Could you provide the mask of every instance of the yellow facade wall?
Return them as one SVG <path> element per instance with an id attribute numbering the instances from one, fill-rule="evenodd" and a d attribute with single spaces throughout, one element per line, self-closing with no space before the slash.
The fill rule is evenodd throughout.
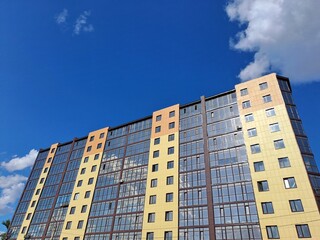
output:
<path id="1" fill-rule="evenodd" d="M 91 205 L 99 171 L 108 131 L 108 128 L 105 128 L 89 133 L 85 149 L 79 169 L 70 201 L 62 230 L 60 239 L 64 238 L 73 239 L 76 237 L 83 239 L 89 215 Z M 83 221 L 82 227 L 78 229 L 78 221 Z M 71 228 L 66 230 L 67 222 L 71 222 Z M 90 196 L 87 198 L 85 198 L 85 193 L 90 190 Z M 77 183 L 82 179 L 82 185 L 77 188 Z M 83 206 L 87 206 L 86 212 L 81 212 Z M 88 182 L 90 178 L 93 178 L 93 183 L 89 185 Z M 71 208 L 75 208 L 75 212 L 71 215 L 70 212 Z M 92 166 L 96 166 L 94 171 L 92 171 Z M 81 173 L 82 169 L 85 169 L 85 173 Z M 74 199 L 76 194 L 78 194 L 78 198 Z M 89 148 L 92 147 L 89 152 Z M 95 158 L 96 154 L 98 157 Z"/>
<path id="2" fill-rule="evenodd" d="M 152 128 L 149 159 L 147 182 L 145 200 L 142 235 L 142 239 L 146 239 L 147 233 L 152 231 L 154 234 L 154 239 L 164 239 L 164 235 L 166 231 L 172 231 L 172 239 L 178 239 L 178 204 L 179 196 L 178 187 L 179 181 L 178 176 L 179 154 L 179 105 L 175 105 L 153 113 Z M 173 217 L 172 221 L 165 221 L 165 211 L 173 211 Z M 166 202 L 166 193 L 173 193 L 173 202 Z M 155 213 L 155 222 L 148 222 L 148 213 Z M 149 200 L 151 195 L 156 195 L 156 204 L 149 204 Z M 165 184 L 168 176 L 173 176 L 173 184 L 169 185 Z M 157 187 L 151 188 L 151 179 L 157 179 Z M 173 161 L 174 167 L 170 169 L 167 169 L 167 161 Z M 174 154 L 168 155 L 168 147 L 174 147 Z M 154 172 L 152 170 L 152 164 L 158 164 L 158 171 Z M 174 141 L 168 141 L 168 136 L 174 133 Z M 159 157 L 153 158 L 153 151 L 159 151 Z M 169 123 L 173 122 L 175 122 L 175 127 L 169 130 Z M 160 137 L 160 143 L 155 145 L 153 140 Z M 157 126 L 161 126 L 161 131 L 156 134 L 155 129 Z M 173 117 L 169 117 L 169 113 L 173 111 L 175 113 Z M 158 115 L 161 115 L 161 121 L 156 121 Z"/>
<path id="3" fill-rule="evenodd" d="M 50 170 L 56 151 L 57 151 L 58 143 L 54 143 L 56 144 L 51 145 L 48 156 L 47 157 L 41 173 L 38 180 L 36 187 L 27 210 L 26 214 L 22 223 L 21 228 L 17 237 L 18 240 L 22 240 L 28 231 L 29 226 L 30 224 L 40 196 L 47 176 Z M 40 189 L 39 194 L 36 195 L 37 188 L 38 189 Z M 25 226 L 26 230 L 23 234 L 22 231 Z M 33 202 L 35 202 L 34 206 L 32 207 L 31 207 Z M 28 220 L 27 218 L 29 214 L 31 214 L 29 218 Z M 45 179 L 42 182 L 41 184 L 41 179 Z M 46 170 L 46 171 L 43 170 L 47 169 Z"/>
<path id="4" fill-rule="evenodd" d="M 308 224 L 311 233 L 312 239 L 320 239 L 320 217 L 316 202 L 301 154 L 297 143 L 280 89 L 278 85 L 278 81 L 275 74 L 271 74 L 264 77 L 237 85 L 236 87 L 241 120 L 243 127 L 244 136 L 248 157 L 260 223 L 263 239 L 268 239 L 266 226 L 278 225 L 280 239 L 288 239 L 286 240 L 298 239 L 297 233 L 295 225 L 300 224 Z M 304 210 L 303 212 L 292 212 L 290 208 L 289 200 L 295 200 L 301 199 Z M 298 188 L 285 189 L 283 179 L 287 177 L 294 177 Z M 274 214 L 263 214 L 261 204 L 263 202 L 272 202 L 274 210 Z M 279 168 L 278 158 L 288 157 L 290 161 L 291 167 L 285 168 Z M 257 182 L 267 180 L 269 187 L 269 191 L 263 192 L 259 192 Z M 265 170 L 259 172 L 255 172 L 254 167 L 254 162 L 263 161 Z M 274 140 L 283 139 L 286 148 L 275 150 Z M 261 152 L 252 154 L 250 146 L 254 144 L 260 144 Z M 278 123 L 280 127 L 280 131 L 276 132 L 270 132 L 269 124 Z M 273 107 L 277 115 L 267 118 L 265 110 Z M 266 103 L 262 102 L 262 95 L 271 94 L 272 98 L 272 102 Z M 257 128 L 257 136 L 253 137 L 248 136 L 247 130 L 252 128 Z M 251 107 L 246 109 L 242 109 L 242 101 L 251 100 Z M 254 121 L 250 122 L 245 122 L 245 114 L 253 113 Z M 268 82 L 268 88 L 263 90 L 259 90 L 259 83 Z M 248 88 L 249 95 L 244 96 L 240 96 L 240 89 Z"/>

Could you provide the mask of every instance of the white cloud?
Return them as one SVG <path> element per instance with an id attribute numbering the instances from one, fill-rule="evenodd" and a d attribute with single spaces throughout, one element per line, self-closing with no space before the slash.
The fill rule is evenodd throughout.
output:
<path id="1" fill-rule="evenodd" d="M 92 14 L 91 13 L 90 11 L 84 11 L 77 19 L 75 24 L 74 27 L 73 33 L 77 35 L 78 35 L 82 32 L 80 31 L 89 32 L 93 32 L 94 30 L 93 25 L 91 24 L 87 24 L 88 17 Z"/>
<path id="2" fill-rule="evenodd" d="M 56 21 L 57 24 L 61 24 L 66 22 L 66 19 L 68 15 L 68 10 L 66 9 L 64 9 L 55 17 Z"/>
<path id="3" fill-rule="evenodd" d="M 320 1 L 310 0 L 291 0 L 287 1 L 283 0 L 230 0 L 226 8 L 226 11 L 230 20 L 239 22 L 242 29 L 233 41 L 232 47 L 238 50 L 255 52 L 254 60 L 250 63 L 240 72 L 239 76 L 243 81 L 260 76 L 265 73 L 270 71 L 279 70 L 281 75 L 288 76 L 294 82 L 303 82 L 320 81 L 320 22 L 315 19 L 320 8 Z"/>
<path id="4" fill-rule="evenodd" d="M 21 195 L 22 192 L 24 188 L 25 182 L 27 178 L 21 175 L 17 175 L 0 176 L 0 187 L 1 191 L 0 196 L 0 215 L 4 215 L 9 213 L 13 211 L 12 205 L 14 205 Z"/>
<path id="5" fill-rule="evenodd" d="M 22 157 L 15 157 L 10 160 L 10 161 L 1 163 L 0 166 L 4 167 L 7 171 L 12 172 L 17 170 L 21 170 L 32 166 L 37 156 L 38 152 L 37 150 L 33 149 L 29 151 L 29 153 Z"/>

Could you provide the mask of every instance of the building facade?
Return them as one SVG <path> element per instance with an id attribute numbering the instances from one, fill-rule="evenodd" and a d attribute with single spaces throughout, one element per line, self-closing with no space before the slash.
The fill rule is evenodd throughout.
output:
<path id="1" fill-rule="evenodd" d="M 181 240 L 264 239 L 320 239 L 320 175 L 292 97 L 289 79 L 271 74 L 266 76 L 236 85 L 233 90 L 210 97 L 201 97 L 198 101 L 185 105 L 176 105 L 156 111 L 149 117 L 116 127 L 100 129 L 83 138 L 76 138 L 67 143 L 51 145 L 48 149 L 40 150 L 13 218 L 11 228 L 11 239 L 22 239 L 103 240 L 138 239 L 153 240 L 162 239 L 166 240 L 177 239 Z"/>

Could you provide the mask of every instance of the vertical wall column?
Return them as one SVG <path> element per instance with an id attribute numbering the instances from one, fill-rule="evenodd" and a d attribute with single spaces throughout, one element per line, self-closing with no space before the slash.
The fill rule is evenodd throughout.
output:
<path id="1" fill-rule="evenodd" d="M 142 239 L 178 239 L 178 218 L 179 214 L 178 210 L 179 200 L 179 176 L 178 172 L 179 162 L 179 105 L 175 105 L 158 111 L 153 112 L 151 141 L 150 145 L 148 171 L 143 222 Z"/>
<path id="2" fill-rule="evenodd" d="M 56 144 L 51 145 L 48 156 L 47 157 L 40 175 L 34 192 L 27 211 L 25 215 L 24 221 L 22 223 L 20 231 L 17 237 L 17 239 L 24 239 L 25 234 L 27 233 L 38 201 L 40 197 L 43 187 L 53 161 L 58 145 L 58 143 L 54 143 Z"/>
<path id="3" fill-rule="evenodd" d="M 107 136 L 108 128 L 104 128 L 99 130 L 89 133 L 82 160 L 79 169 L 77 176 L 66 216 L 61 234 L 61 239 L 66 238 L 70 239 L 74 239 L 74 237 L 79 237 L 80 240 L 84 237 L 86 227 L 97 179 Z"/>

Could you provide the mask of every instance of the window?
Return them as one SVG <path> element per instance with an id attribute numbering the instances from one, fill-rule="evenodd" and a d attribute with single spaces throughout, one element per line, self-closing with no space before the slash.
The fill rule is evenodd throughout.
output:
<path id="1" fill-rule="evenodd" d="M 265 191 L 269 191 L 268 183 L 267 180 L 263 180 L 265 181 L 259 181 L 257 182 L 258 186 L 258 190 L 261 192 Z"/>
<path id="2" fill-rule="evenodd" d="M 174 147 L 169 147 L 168 150 L 168 155 L 174 154 Z"/>
<path id="3" fill-rule="evenodd" d="M 251 150 L 251 153 L 254 154 L 262 152 L 261 151 L 260 145 L 259 144 L 255 144 L 250 146 Z"/>
<path id="4" fill-rule="evenodd" d="M 157 179 L 151 179 L 151 186 L 150 184 L 151 188 L 157 187 Z"/>
<path id="5" fill-rule="evenodd" d="M 72 224 L 71 220 L 70 222 L 69 220 L 66 225 L 66 228 L 64 229 L 70 229 Z"/>
<path id="6" fill-rule="evenodd" d="M 79 193 L 75 193 L 74 198 L 72 199 L 77 200 L 79 197 Z"/>
<path id="7" fill-rule="evenodd" d="M 249 139 L 251 137 L 257 136 L 257 132 L 256 128 L 252 128 L 247 130 L 248 134 Z"/>
<path id="8" fill-rule="evenodd" d="M 90 191 L 86 191 L 85 194 L 85 198 L 89 198 L 90 196 Z"/>
<path id="9" fill-rule="evenodd" d="M 175 111 L 170 111 L 169 114 L 169 118 L 176 116 L 175 115 Z"/>
<path id="10" fill-rule="evenodd" d="M 266 82 L 261 83 L 259 84 L 260 90 L 263 90 L 268 88 L 268 83 Z"/>
<path id="11" fill-rule="evenodd" d="M 102 147 L 102 143 L 100 143 L 97 145 L 97 149 L 100 149 Z"/>
<path id="12" fill-rule="evenodd" d="M 157 123 L 159 121 L 161 121 L 162 117 L 162 115 L 157 115 L 156 118 Z"/>
<path id="13" fill-rule="evenodd" d="M 23 227 L 22 231 L 21 232 L 21 233 L 25 233 L 26 231 L 26 227 Z"/>
<path id="14" fill-rule="evenodd" d="M 26 220 L 29 220 L 30 219 L 32 214 L 30 213 L 28 213 Z"/>
<path id="15" fill-rule="evenodd" d="M 251 104 L 249 99 L 248 101 L 246 101 L 242 102 L 242 108 L 245 109 L 251 107 Z"/>
<path id="16" fill-rule="evenodd" d="M 274 108 L 272 108 L 265 110 L 266 112 L 266 116 L 269 117 L 277 115 L 276 114 Z"/>
<path id="17" fill-rule="evenodd" d="M 48 163 L 50 163 L 52 160 L 52 158 L 50 157 L 47 162 Z"/>
<path id="18" fill-rule="evenodd" d="M 34 207 L 36 203 L 36 201 L 34 201 L 31 203 L 31 207 Z"/>
<path id="19" fill-rule="evenodd" d="M 148 213 L 148 223 L 156 222 L 155 221 L 155 213 Z"/>
<path id="20" fill-rule="evenodd" d="M 167 164 L 167 169 L 171 169 L 174 168 L 174 161 L 168 161 Z"/>
<path id="21" fill-rule="evenodd" d="M 86 168 L 82 168 L 80 174 L 85 174 Z"/>
<path id="22" fill-rule="evenodd" d="M 288 158 L 289 157 L 284 157 L 282 158 L 278 158 L 278 160 L 280 168 L 284 168 L 291 167 L 290 162 Z"/>
<path id="23" fill-rule="evenodd" d="M 91 136 L 89 140 L 91 143 L 94 139 L 94 136 Z"/>
<path id="24" fill-rule="evenodd" d="M 158 170 L 158 164 L 153 164 L 152 167 L 152 172 L 157 172 Z"/>
<path id="25" fill-rule="evenodd" d="M 297 234 L 299 238 L 311 238 L 311 234 L 309 228 L 307 224 L 303 224 L 299 225 L 296 225 Z"/>
<path id="26" fill-rule="evenodd" d="M 302 203 L 303 202 L 299 199 L 295 200 L 289 200 L 290 207 L 292 212 L 302 212 L 304 211 Z"/>
<path id="27" fill-rule="evenodd" d="M 271 132 L 276 132 L 280 131 L 280 128 L 278 123 L 272 123 L 274 124 L 270 124 L 269 127 Z"/>
<path id="28" fill-rule="evenodd" d="M 167 193 L 166 196 L 166 202 L 173 202 L 173 193 Z"/>
<path id="29" fill-rule="evenodd" d="M 153 152 L 153 158 L 155 158 L 159 157 L 159 150 L 157 150 Z"/>
<path id="30" fill-rule="evenodd" d="M 74 237 L 74 240 L 80 240 L 80 237 Z"/>
<path id="31" fill-rule="evenodd" d="M 55 149 L 56 148 L 52 148 L 51 151 L 51 153 L 54 153 Z"/>
<path id="32" fill-rule="evenodd" d="M 147 240 L 154 240 L 154 233 L 152 232 L 147 232 L 146 239 Z"/>
<path id="33" fill-rule="evenodd" d="M 48 168 L 45 168 L 44 171 L 45 174 L 48 170 Z"/>
<path id="34" fill-rule="evenodd" d="M 266 226 L 267 233 L 268 239 L 276 239 L 280 238 L 278 230 L 278 227 L 276 226 Z"/>
<path id="35" fill-rule="evenodd" d="M 67 237 L 63 237 L 62 240 L 68 240 L 68 238 Z"/>
<path id="36" fill-rule="evenodd" d="M 94 159 L 94 160 L 98 160 L 99 158 L 99 154 L 95 154 Z"/>
<path id="37" fill-rule="evenodd" d="M 165 231 L 164 236 L 164 240 L 172 240 L 172 231 Z"/>
<path id="38" fill-rule="evenodd" d="M 246 88 L 240 90 L 240 95 L 243 96 L 248 95 L 248 89 Z"/>
<path id="39" fill-rule="evenodd" d="M 82 185 L 83 180 L 79 180 L 77 183 L 77 187 L 81 187 Z"/>
<path id="40" fill-rule="evenodd" d="M 149 204 L 156 204 L 156 195 L 151 195 L 149 198 Z"/>
<path id="41" fill-rule="evenodd" d="M 272 100 L 271 95 L 269 94 L 264 96 L 263 97 L 263 102 L 266 103 L 273 101 Z"/>
<path id="42" fill-rule="evenodd" d="M 283 139 L 278 139 L 280 140 L 275 140 L 274 142 L 274 146 L 276 150 L 285 148 L 285 145 Z"/>
<path id="43" fill-rule="evenodd" d="M 248 114 L 246 115 L 245 116 L 245 122 L 250 122 L 254 121 L 254 117 L 253 114 Z"/>
<path id="44" fill-rule="evenodd" d="M 40 191 L 40 189 L 37 189 L 35 195 L 39 195 Z"/>
<path id="45" fill-rule="evenodd" d="M 174 134 L 170 134 L 169 136 L 168 134 L 168 141 L 173 141 L 175 137 L 175 135 Z"/>
<path id="46" fill-rule="evenodd" d="M 172 185 L 174 180 L 174 177 L 172 176 L 168 176 L 166 182 L 167 185 Z"/>
<path id="47" fill-rule="evenodd" d="M 263 170 L 265 170 L 263 161 L 258 161 L 260 162 L 254 162 L 254 168 L 255 172 L 265 171 Z"/>
<path id="48" fill-rule="evenodd" d="M 40 184 L 42 184 L 44 182 L 44 178 L 41 178 L 40 180 Z"/>
<path id="49" fill-rule="evenodd" d="M 263 202 L 261 203 L 262 207 L 262 210 L 264 214 L 273 214 L 274 212 L 273 206 L 272 202 Z"/>
<path id="50" fill-rule="evenodd" d="M 88 146 L 87 148 L 87 152 L 90 152 L 92 148 L 92 146 Z"/>
<path id="51" fill-rule="evenodd" d="M 154 141 L 154 145 L 156 145 L 160 144 L 160 138 L 155 138 Z"/>
<path id="52" fill-rule="evenodd" d="M 93 165 L 91 169 L 91 172 L 95 172 L 97 168 L 97 165 Z"/>
<path id="53" fill-rule="evenodd" d="M 157 133 L 161 131 L 161 126 L 157 126 L 155 129 L 155 133 Z"/>
<path id="54" fill-rule="evenodd" d="M 77 229 L 82 229 L 83 225 L 83 220 L 79 220 L 81 221 L 78 221 Z"/>
<path id="55" fill-rule="evenodd" d="M 81 213 L 85 213 L 87 209 L 87 205 L 83 205 L 81 209 Z"/>
<path id="56" fill-rule="evenodd" d="M 93 183 L 94 178 L 89 178 L 88 181 L 88 185 L 94 184 Z"/>
<path id="57" fill-rule="evenodd" d="M 173 221 L 173 211 L 166 211 L 165 214 L 165 221 Z"/>
<path id="58" fill-rule="evenodd" d="M 84 159 L 84 163 L 87 163 L 89 159 L 89 157 L 85 157 Z"/>
<path id="59" fill-rule="evenodd" d="M 71 207 L 70 212 L 71 215 L 75 213 L 76 207 Z"/>
<path id="60" fill-rule="evenodd" d="M 288 177 L 290 178 L 285 178 L 283 179 L 284 185 L 286 189 L 292 188 L 296 188 L 297 186 L 295 180 L 295 178 L 293 177 Z"/>
<path id="61" fill-rule="evenodd" d="M 99 138 L 102 139 L 100 138 L 104 138 L 104 133 L 100 133 L 100 134 Z"/>
<path id="62" fill-rule="evenodd" d="M 175 126 L 175 122 L 170 122 L 169 125 L 169 129 L 173 129 Z"/>

